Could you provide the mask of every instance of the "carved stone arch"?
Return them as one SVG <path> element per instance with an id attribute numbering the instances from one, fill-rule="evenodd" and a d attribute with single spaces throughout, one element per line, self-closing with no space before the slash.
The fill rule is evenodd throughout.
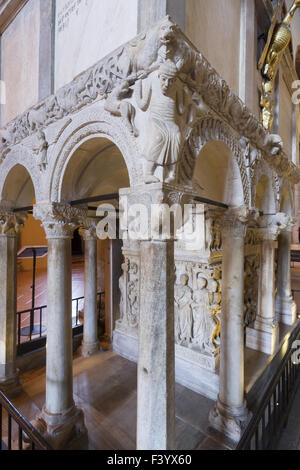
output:
<path id="1" fill-rule="evenodd" d="M 292 217 L 294 217 L 294 195 L 293 190 L 291 185 L 288 180 L 283 180 L 280 187 L 279 198 L 279 211 L 287 214 Z"/>
<path id="2" fill-rule="evenodd" d="M 268 207 L 267 212 L 276 212 L 278 209 L 278 190 L 277 190 L 275 174 L 266 162 L 262 159 L 260 159 L 255 166 L 255 167 L 251 181 L 251 196 L 252 204 L 253 208 L 262 209 L 262 208 L 256 206 L 256 202 L 259 189 L 263 187 L 265 199 L 269 199 L 264 204 Z"/>
<path id="3" fill-rule="evenodd" d="M 39 198 L 40 190 L 40 172 L 35 160 L 34 156 L 30 150 L 23 146 L 18 146 L 9 153 L 9 157 L 4 160 L 0 167 L 0 201 L 14 203 L 12 200 L 8 201 L 4 193 L 7 185 L 8 179 L 11 175 L 17 168 L 24 169 L 31 181 L 33 186 L 33 191 L 37 200 Z M 12 188 L 17 192 L 17 188 Z"/>
<path id="4" fill-rule="evenodd" d="M 131 186 L 140 183 L 142 178 L 142 168 L 140 154 L 136 140 L 129 132 L 123 124 L 122 119 L 113 117 L 101 109 L 96 111 L 77 115 L 70 125 L 64 130 L 53 148 L 49 153 L 49 158 L 51 165 L 51 171 L 50 184 L 48 191 L 50 201 L 60 201 L 61 195 L 61 188 L 66 168 L 75 151 L 84 143 L 91 139 L 98 138 L 103 138 L 109 140 L 118 147 L 124 159 L 128 172 Z"/>
<path id="5" fill-rule="evenodd" d="M 216 141 L 222 142 L 228 147 L 238 166 L 242 183 L 244 196 L 244 202 L 248 207 L 250 203 L 250 184 L 244 156 L 244 152 L 239 142 L 240 136 L 236 135 L 227 124 L 218 119 L 207 117 L 197 122 L 197 123 L 191 132 L 184 147 L 181 160 L 179 164 L 178 173 L 178 182 L 184 185 L 191 185 L 196 162 L 200 152 L 209 142 Z"/>

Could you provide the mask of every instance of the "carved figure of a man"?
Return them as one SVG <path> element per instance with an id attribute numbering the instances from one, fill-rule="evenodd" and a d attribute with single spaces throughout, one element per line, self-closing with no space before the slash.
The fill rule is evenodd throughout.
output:
<path id="1" fill-rule="evenodd" d="M 126 287 L 127 277 L 128 267 L 128 263 L 123 263 L 122 266 L 122 274 L 119 279 L 120 299 L 120 319 L 122 322 L 126 321 Z"/>
<path id="2" fill-rule="evenodd" d="M 202 350 L 203 349 L 207 339 L 207 323 L 206 319 L 209 312 L 209 303 L 207 285 L 207 280 L 203 277 L 198 275 L 197 280 L 197 288 L 194 293 L 192 306 L 193 314 L 193 343 L 198 344 Z"/>
<path id="3" fill-rule="evenodd" d="M 165 180 L 167 182 L 173 181 L 176 177 L 176 165 L 178 161 L 183 142 L 183 138 L 178 123 L 178 117 L 182 112 L 178 98 L 178 88 L 177 84 L 178 76 L 178 70 L 173 62 L 169 60 L 160 65 L 157 76 L 152 79 L 151 85 L 147 87 L 143 87 L 143 80 L 138 80 L 135 95 L 138 106 L 145 112 L 149 107 L 150 115 L 150 123 L 148 135 L 148 140 L 144 155 L 144 167 L 145 183 L 152 183 L 160 181 L 154 174 L 158 166 L 163 167 L 167 174 Z"/>
<path id="4" fill-rule="evenodd" d="M 108 97 L 105 103 L 105 109 L 113 115 L 116 116 L 123 117 L 125 125 L 136 138 L 139 134 L 134 122 L 135 114 L 135 109 L 133 105 L 124 99 L 130 97 L 131 92 L 128 81 L 123 81 L 115 87 L 111 94 Z"/>
<path id="5" fill-rule="evenodd" d="M 189 279 L 188 275 L 184 274 L 180 278 L 180 284 L 175 284 L 175 338 L 177 343 L 181 344 L 186 341 L 189 345 L 192 340 L 192 312 L 191 308 L 192 300 L 192 291 L 188 284 Z"/>
<path id="6" fill-rule="evenodd" d="M 48 143 L 46 139 L 45 134 L 42 130 L 39 130 L 37 134 L 38 140 L 38 145 L 34 150 L 38 157 L 38 159 L 37 163 L 41 171 L 45 169 L 47 165 L 48 161 L 47 162 Z"/>

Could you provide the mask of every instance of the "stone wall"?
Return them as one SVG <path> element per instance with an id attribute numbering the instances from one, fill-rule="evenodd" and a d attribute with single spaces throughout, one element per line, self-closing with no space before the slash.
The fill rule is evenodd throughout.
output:
<path id="1" fill-rule="evenodd" d="M 2 49 L 1 56 L 1 79 L 6 83 L 6 104 L 1 107 L 1 125 L 4 125 L 33 105 L 38 101 L 39 49 L 40 21 L 40 5 L 39 0 L 29 0 L 13 21 L 7 28 L 2 35 L 1 44 Z"/>
<path id="2" fill-rule="evenodd" d="M 57 0 L 56 7 L 55 58 L 55 89 L 58 89 L 122 44 L 134 37 L 137 33 L 137 0 L 122 1 L 116 0 L 105 1 L 93 0 Z"/>

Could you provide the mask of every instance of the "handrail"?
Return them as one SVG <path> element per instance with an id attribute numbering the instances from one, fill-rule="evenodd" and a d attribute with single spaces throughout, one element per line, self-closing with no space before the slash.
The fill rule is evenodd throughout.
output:
<path id="1" fill-rule="evenodd" d="M 289 340 L 289 347 L 287 352 L 276 375 L 274 376 L 264 395 L 260 405 L 254 414 L 236 449 L 237 450 L 261 450 L 274 449 L 280 437 L 283 428 L 288 418 L 289 412 L 293 402 L 294 397 L 300 382 L 300 366 L 293 363 L 292 358 L 294 351 L 292 348 L 293 343 L 300 338 L 300 323 Z"/>
<path id="2" fill-rule="evenodd" d="M 17 354 L 21 355 L 25 353 L 29 352 L 34 349 L 38 349 L 45 345 L 46 337 L 46 333 L 45 328 L 43 325 L 43 313 L 47 308 L 47 304 L 39 307 L 31 308 L 18 312 L 17 313 Z M 32 333 L 30 329 L 28 333 L 29 340 L 21 342 L 22 331 L 21 326 L 21 319 L 22 315 L 29 314 L 33 314 L 33 319 L 35 315 L 35 312 L 39 312 L 39 321 L 37 324 L 37 332 L 33 332 Z M 72 299 L 72 314 L 73 314 L 73 305 L 75 302 L 75 314 L 73 318 L 75 317 L 75 321 L 73 325 L 72 324 L 73 331 L 79 332 L 80 329 L 82 329 L 83 324 L 80 320 L 79 315 L 79 302 L 85 299 L 84 295 L 83 296 Z M 97 292 L 97 301 L 100 297 L 100 301 L 98 311 L 98 315 L 100 315 L 101 307 L 101 301 L 105 295 L 105 291 Z"/>
<path id="3" fill-rule="evenodd" d="M 52 450 L 52 448 L 40 434 L 24 416 L 20 412 L 10 401 L 4 394 L 4 393 L 0 391 L 0 450 L 3 450 L 3 431 L 2 420 L 3 416 L 2 409 L 4 408 L 8 415 L 8 423 L 7 450 L 12 450 L 12 418 L 18 426 L 18 446 L 19 450 L 23 450 L 23 438 L 26 434 L 26 443 L 28 440 L 31 445 L 31 450 Z"/>

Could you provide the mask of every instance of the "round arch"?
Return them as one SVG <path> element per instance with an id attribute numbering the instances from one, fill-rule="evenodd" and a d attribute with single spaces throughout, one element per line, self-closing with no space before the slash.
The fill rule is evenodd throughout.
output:
<path id="1" fill-rule="evenodd" d="M 231 130 L 228 126 L 219 120 L 212 118 L 205 118 L 198 122 L 191 133 L 183 150 L 183 156 L 180 162 L 178 170 L 178 182 L 185 185 L 191 185 L 194 178 L 204 191 L 202 196 L 214 195 L 213 200 L 217 196 L 223 200 L 218 201 L 237 206 L 242 205 L 250 206 L 250 186 L 244 159 L 244 152 L 239 142 L 239 138 Z M 201 183 L 197 175 L 201 168 L 207 175 L 218 174 L 219 185 L 221 183 L 218 194 L 216 191 L 216 180 L 214 183 L 214 191 L 208 190 L 204 187 L 206 182 Z"/>
<path id="2" fill-rule="evenodd" d="M 276 202 L 276 198 L 274 192 L 272 180 L 268 174 L 262 174 L 257 182 L 255 188 L 255 192 L 253 200 L 255 208 L 261 212 L 265 214 L 275 214 L 277 211 Z"/>
<path id="3" fill-rule="evenodd" d="M 9 157 L 4 160 L 0 166 L 0 201 L 7 203 L 11 206 L 30 205 L 35 196 L 38 200 L 40 193 L 41 173 L 31 152 L 23 147 L 14 149 L 9 153 Z M 33 196 L 30 201 L 31 194 Z"/>
<path id="4" fill-rule="evenodd" d="M 10 207 L 12 208 L 21 207 L 26 207 L 32 204 L 36 197 L 36 193 L 33 181 L 31 176 L 26 167 L 18 163 L 13 166 L 10 169 L 6 174 L 1 187 L 0 191 L 0 200 Z"/>
<path id="5" fill-rule="evenodd" d="M 120 120 L 114 120 L 107 112 L 101 111 L 90 113 L 80 113 L 62 133 L 50 154 L 50 160 L 52 164 L 49 192 L 49 200 L 58 202 L 62 201 L 65 196 L 63 187 L 68 166 L 75 153 L 86 146 L 90 145 L 87 141 L 100 142 L 105 142 L 105 146 L 114 145 L 123 158 L 128 172 L 130 185 L 134 185 L 141 181 L 142 174 L 142 168 L 140 154 L 136 140 L 129 132 Z"/>
<path id="6" fill-rule="evenodd" d="M 280 206 L 279 211 L 284 213 L 290 216 L 290 217 L 294 217 L 294 202 L 293 193 L 291 188 L 289 184 L 285 184 L 281 187 L 280 194 Z"/>

